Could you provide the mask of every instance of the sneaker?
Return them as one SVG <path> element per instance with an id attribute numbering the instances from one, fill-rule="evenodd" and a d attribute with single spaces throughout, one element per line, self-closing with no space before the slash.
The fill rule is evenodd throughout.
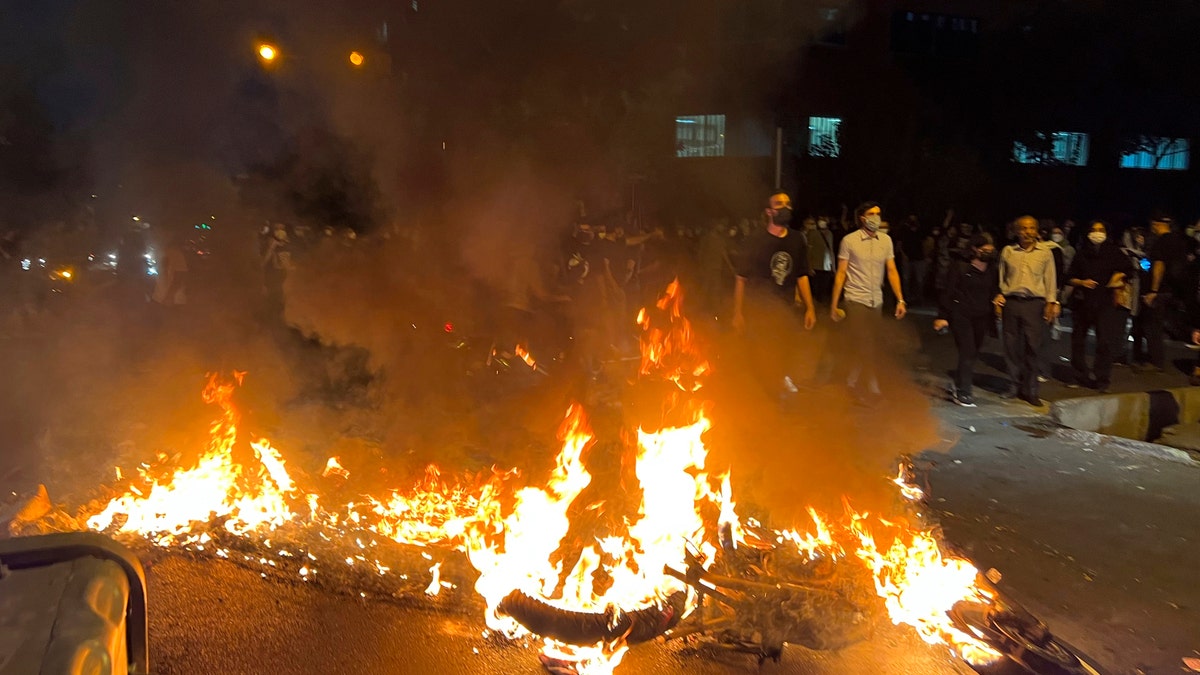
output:
<path id="1" fill-rule="evenodd" d="M 1007 389 L 999 394 L 1000 398 L 1007 400 L 1018 398 L 1018 391 L 1014 388 L 1010 389 Z"/>
<path id="2" fill-rule="evenodd" d="M 1048 378 L 1044 376 L 1040 375 L 1036 377 L 1039 383 L 1044 383 L 1042 384 L 1049 382 L 1049 378 Z"/>
<path id="3" fill-rule="evenodd" d="M 1078 389 L 1082 386 L 1078 381 L 1073 381 L 1066 384 L 1066 388 L 1071 389 Z"/>
<path id="4" fill-rule="evenodd" d="M 973 396 L 969 394 L 963 394 L 959 393 L 952 397 L 953 402 L 960 406 L 971 408 L 977 407 Z"/>
<path id="5" fill-rule="evenodd" d="M 785 376 L 783 379 L 784 388 L 787 393 L 794 394 L 798 393 L 799 391 L 798 387 L 795 384 L 790 376 Z"/>
<path id="6" fill-rule="evenodd" d="M 1036 395 L 1029 395 L 1027 396 L 1022 396 L 1021 398 L 1032 406 L 1037 407 L 1042 407 L 1044 404 L 1042 400 Z"/>

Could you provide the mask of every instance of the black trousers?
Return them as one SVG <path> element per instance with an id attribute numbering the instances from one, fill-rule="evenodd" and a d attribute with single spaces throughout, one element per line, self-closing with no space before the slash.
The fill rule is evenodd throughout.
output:
<path id="1" fill-rule="evenodd" d="M 1039 354 L 1046 331 L 1044 318 L 1045 300 L 1038 298 L 1024 298 L 1008 296 L 1003 309 L 1003 333 L 1007 368 L 1012 384 L 1020 394 L 1032 398 L 1038 394 Z"/>
<path id="2" fill-rule="evenodd" d="M 1147 355 L 1149 363 L 1156 367 L 1163 368 L 1165 361 L 1165 321 L 1168 309 L 1171 303 L 1171 296 L 1166 293 L 1160 293 L 1155 297 L 1153 306 L 1148 306 L 1143 302 L 1140 306 L 1139 313 L 1142 329 L 1147 345 Z"/>
<path id="3" fill-rule="evenodd" d="M 974 369 L 984 340 L 994 323 L 994 318 L 991 314 L 975 317 L 970 317 L 959 314 L 949 316 L 950 329 L 953 335 L 958 353 L 958 364 L 955 379 L 956 391 L 961 394 L 972 395 Z"/>
<path id="4" fill-rule="evenodd" d="M 1081 385 L 1090 380 L 1086 358 L 1088 330 L 1094 330 L 1096 335 L 1096 345 L 1094 363 L 1092 370 L 1097 386 L 1103 387 L 1111 383 L 1111 371 L 1114 358 L 1122 347 L 1121 341 L 1124 337 L 1124 329 L 1129 310 L 1106 304 L 1100 306 L 1082 305 L 1072 310 L 1073 323 L 1071 343 L 1071 362 L 1075 381 Z"/>

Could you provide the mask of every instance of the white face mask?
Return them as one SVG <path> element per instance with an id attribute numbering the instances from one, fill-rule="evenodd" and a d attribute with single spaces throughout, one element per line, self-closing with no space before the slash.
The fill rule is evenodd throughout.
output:
<path id="1" fill-rule="evenodd" d="M 1064 238 L 1062 234 L 1058 233 L 1052 233 L 1050 239 L 1056 243 L 1061 243 Z"/>
<path id="2" fill-rule="evenodd" d="M 873 214 L 871 215 L 863 216 L 863 222 L 867 229 L 872 232 L 878 231 L 882 223 L 881 216 Z"/>
<path id="3" fill-rule="evenodd" d="M 1106 233 L 1102 232 L 1090 232 L 1088 236 L 1089 241 L 1097 245 L 1102 244 L 1107 238 Z"/>

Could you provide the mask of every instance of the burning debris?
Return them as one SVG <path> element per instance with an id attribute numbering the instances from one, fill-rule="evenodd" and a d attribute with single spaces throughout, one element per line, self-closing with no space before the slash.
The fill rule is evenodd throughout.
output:
<path id="1" fill-rule="evenodd" d="M 835 522 L 811 509 L 812 530 L 776 529 L 737 514 L 730 473 L 707 468 L 706 436 L 712 424 L 700 394 L 710 367 L 697 345 L 682 309 L 682 289 L 674 281 L 654 308 L 638 313 L 643 332 L 640 386 L 662 390 L 663 423 L 656 429 L 623 430 L 609 410 L 598 409 L 595 425 L 581 404 L 571 405 L 559 426 L 560 449 L 549 477 L 537 485 L 515 469 L 463 474 L 449 479 L 434 465 L 412 489 L 330 505 L 320 480 L 350 481 L 351 474 L 332 456 L 316 479 L 292 468 L 270 441 L 241 442 L 233 395 L 244 374 L 210 378 L 202 396 L 220 409 L 205 450 L 190 465 L 142 464 L 114 498 L 85 521 L 88 529 L 140 536 L 158 546 L 204 551 L 290 573 L 308 583 L 332 565 L 370 577 L 412 579 L 411 591 L 434 597 L 468 582 L 484 604 L 488 630 L 506 637 L 539 642 L 547 669 L 583 673 L 612 672 L 630 645 L 664 635 L 767 658 L 778 658 L 785 642 L 831 650 L 865 638 L 879 620 L 911 626 L 927 643 L 941 645 L 974 665 L 999 660 L 1017 634 L 1049 651 L 1050 633 L 999 602 L 997 593 L 968 561 L 945 554 L 934 531 L 920 525 L 911 505 L 925 495 L 904 463 L 894 481 L 900 492 L 896 514 L 886 519 L 855 511 L 847 501 L 844 518 Z M 383 543 L 415 547 L 421 560 L 389 559 Z M 518 354 L 533 369 L 537 365 L 519 345 Z M 336 552 L 316 554 L 309 540 Z M 271 554 L 255 556 L 255 545 Z"/>

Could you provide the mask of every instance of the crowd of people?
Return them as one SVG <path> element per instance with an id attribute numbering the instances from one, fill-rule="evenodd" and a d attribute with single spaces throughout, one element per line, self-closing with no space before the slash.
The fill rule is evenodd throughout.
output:
<path id="1" fill-rule="evenodd" d="M 825 382 L 836 372 L 860 400 L 881 397 L 876 367 L 884 356 L 884 313 L 904 320 L 910 304 L 937 308 L 933 329 L 952 334 L 959 358 L 951 396 L 960 405 L 974 406 L 973 375 L 986 337 L 1001 337 L 1011 386 L 1001 394 L 1040 405 L 1039 386 L 1052 376 L 1048 345 L 1070 326 L 1071 371 L 1056 373 L 1070 387 L 1110 388 L 1114 363 L 1160 373 L 1166 366 L 1165 341 L 1170 337 L 1187 340 L 1200 325 L 1200 232 L 1180 228 L 1165 213 L 1152 215 L 1145 226 L 1117 228 L 1102 220 L 1060 223 L 1025 215 L 997 228 L 964 223 L 951 208 L 940 222 L 925 224 L 914 214 L 892 221 L 878 203 L 867 202 L 834 216 L 817 213 L 797 217 L 787 192 L 775 192 L 752 218 L 713 217 L 699 225 L 657 223 L 628 212 L 608 218 L 580 216 L 557 246 L 539 247 L 533 238 L 512 243 L 504 282 L 481 292 L 481 321 L 500 345 L 521 344 L 540 353 L 562 354 L 585 372 L 597 374 L 604 362 L 636 354 L 636 335 L 631 317 L 675 277 L 689 289 L 689 311 L 746 338 L 761 379 L 792 391 L 802 376 L 780 345 L 821 323 L 838 332 L 839 357 L 829 348 L 809 376 Z M 145 228 L 135 223 L 118 243 L 116 281 L 133 296 L 165 307 L 186 303 L 192 245 L 181 234 L 159 242 L 156 275 L 148 280 Z M 256 259 L 262 273 L 264 314 L 279 320 L 283 315 L 285 278 L 314 242 L 334 241 L 347 247 L 362 243 L 353 230 L 297 228 L 272 220 L 260 231 Z M 23 280 L 14 237 L 0 241 L 7 279 Z M 1191 382 L 1200 384 L 1200 367 Z"/>
<path id="2" fill-rule="evenodd" d="M 882 314 L 904 319 L 910 303 L 936 307 L 935 331 L 952 333 L 959 357 L 951 395 L 959 405 L 974 406 L 974 370 L 986 336 L 1001 338 L 1010 383 L 1000 395 L 1040 405 L 1039 387 L 1052 377 L 1049 343 L 1070 331 L 1070 371 L 1055 373 L 1069 387 L 1089 387 L 1104 393 L 1111 387 L 1113 364 L 1129 365 L 1138 372 L 1163 372 L 1167 337 L 1194 341 L 1192 329 L 1200 327 L 1199 232 L 1179 228 L 1171 217 L 1155 213 L 1144 226 L 1128 226 L 1119 231 L 1103 220 L 1058 223 L 1025 215 L 997 228 L 957 221 L 951 209 L 940 223 L 926 227 L 912 214 L 891 224 L 878 204 L 869 201 L 836 217 L 816 214 L 797 219 L 788 193 L 773 193 L 756 219 L 713 218 L 704 228 L 679 228 L 672 236 L 656 229 L 630 236 L 624 228 L 577 222 L 563 262 L 564 286 L 574 308 L 573 323 L 594 347 L 582 350 L 598 360 L 608 344 L 619 350 L 624 317 L 644 288 L 652 292 L 662 284 L 646 279 L 659 271 L 691 280 L 706 313 L 751 339 L 764 338 L 751 346 L 760 376 L 789 390 L 795 388 L 797 373 L 775 347 L 782 335 L 810 330 L 824 312 L 841 333 L 838 343 L 854 355 L 845 381 L 857 398 L 868 400 L 881 396 L 874 367 L 881 359 Z M 1190 380 L 1200 385 L 1200 367 Z M 818 380 L 830 371 L 818 366 Z"/>

